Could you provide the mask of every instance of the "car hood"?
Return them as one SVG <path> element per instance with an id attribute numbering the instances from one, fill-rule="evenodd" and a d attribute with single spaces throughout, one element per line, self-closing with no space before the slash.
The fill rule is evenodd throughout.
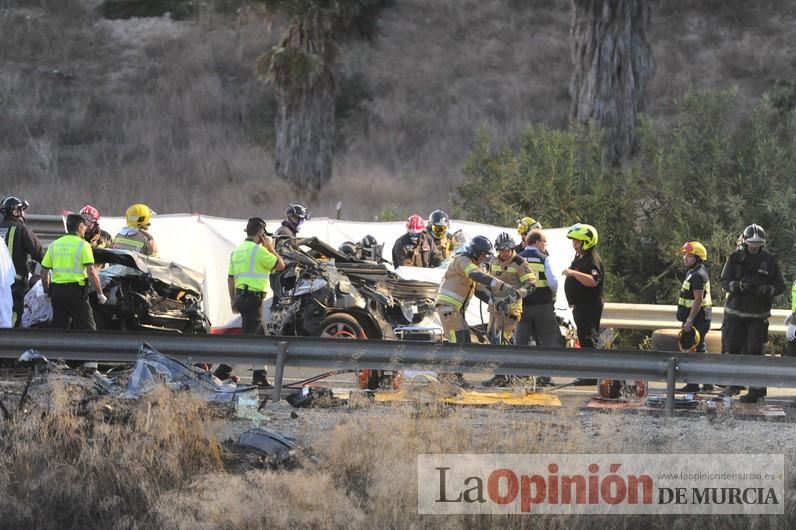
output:
<path id="1" fill-rule="evenodd" d="M 143 255 L 139 253 L 126 250 L 93 248 L 95 264 L 111 264 L 122 265 L 134 269 L 168 285 L 172 285 L 184 290 L 191 291 L 195 294 L 201 295 L 204 278 L 204 274 L 170 261 L 159 258 Z"/>

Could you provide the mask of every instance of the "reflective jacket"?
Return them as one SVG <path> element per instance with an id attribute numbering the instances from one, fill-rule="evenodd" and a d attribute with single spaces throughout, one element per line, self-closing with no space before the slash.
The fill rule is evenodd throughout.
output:
<path id="1" fill-rule="evenodd" d="M 28 258 L 40 263 L 43 257 L 44 253 L 42 246 L 40 242 L 32 230 L 23 223 L 9 217 L 0 221 L 0 236 L 5 242 L 11 255 L 12 261 L 16 270 L 15 282 L 27 282 Z"/>
<path id="2" fill-rule="evenodd" d="M 524 305 L 532 305 L 551 304 L 555 301 L 555 296 L 558 285 L 557 281 L 555 277 L 548 278 L 547 270 L 549 269 L 548 257 L 532 245 L 524 249 L 520 255 L 520 257 L 527 261 L 531 271 L 536 275 L 536 289 L 522 300 Z"/>
<path id="3" fill-rule="evenodd" d="M 727 293 L 727 298 L 724 311 L 724 315 L 745 319 L 764 319 L 769 317 L 773 297 L 777 296 L 785 291 L 784 279 L 775 257 L 763 249 L 756 254 L 752 254 L 743 249 L 738 249 L 730 255 L 722 271 L 720 280 L 722 287 Z M 767 286 L 764 293 L 757 292 L 758 286 Z M 743 287 L 742 291 L 739 286 Z"/>
<path id="4" fill-rule="evenodd" d="M 394 267 L 406 266 L 425 267 L 436 267 L 440 265 L 443 258 L 433 238 L 426 230 L 417 235 L 407 233 L 397 239 L 394 245 L 392 253 Z"/>
<path id="5" fill-rule="evenodd" d="M 153 236 L 147 231 L 128 227 L 124 227 L 113 239 L 113 248 L 127 250 L 137 252 L 144 255 L 154 255 L 152 251 L 152 247 L 149 242 L 153 240 Z"/>
<path id="6" fill-rule="evenodd" d="M 470 257 L 463 255 L 457 255 L 447 269 L 441 283 L 436 301 L 437 305 L 449 305 L 461 311 L 465 309 L 470 297 L 474 290 L 476 281 L 470 277 L 474 276 L 483 275 L 478 266 Z"/>
<path id="7" fill-rule="evenodd" d="M 513 253 L 507 261 L 502 261 L 498 258 L 494 259 L 490 265 L 490 273 L 495 277 L 503 281 L 516 289 L 523 288 L 529 288 L 535 283 L 536 277 L 534 273 L 530 268 L 528 263 L 522 258 Z M 522 299 L 515 302 L 512 306 L 512 311 L 516 313 L 521 313 L 522 307 Z"/>
<path id="8" fill-rule="evenodd" d="M 443 261 L 450 257 L 454 250 L 455 244 L 455 240 L 450 235 L 446 233 L 443 237 L 439 238 L 434 237 L 433 233 L 428 229 L 427 230 L 428 234 L 430 235 L 433 241 L 436 245 L 441 257 Z"/>
<path id="9" fill-rule="evenodd" d="M 687 319 L 694 304 L 694 290 L 704 290 L 703 297 L 700 305 L 700 309 L 695 318 L 695 322 L 704 321 L 710 321 L 712 317 L 712 303 L 709 278 L 708 272 L 703 264 L 700 263 L 688 270 L 682 285 L 678 300 L 678 305 L 676 318 L 683 323 Z"/>
<path id="10" fill-rule="evenodd" d="M 231 253 L 228 271 L 228 275 L 234 277 L 234 288 L 239 289 L 247 288 L 251 291 L 265 293 L 267 289 L 269 276 L 277 261 L 277 257 L 262 246 L 249 239 L 247 239 Z"/>
<path id="11" fill-rule="evenodd" d="M 68 234 L 56 240 L 49 246 L 41 263 L 44 268 L 52 269 L 52 283 L 56 284 L 77 283 L 85 286 L 87 275 L 85 266 L 94 264 L 93 253 L 90 244 L 75 234 Z"/>

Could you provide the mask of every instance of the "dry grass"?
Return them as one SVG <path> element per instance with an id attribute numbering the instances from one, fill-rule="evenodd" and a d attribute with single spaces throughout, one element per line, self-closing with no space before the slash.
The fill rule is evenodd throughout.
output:
<path id="1" fill-rule="evenodd" d="M 206 422 L 207 408 L 188 396 L 175 396 L 164 389 L 137 403 L 85 401 L 83 390 L 52 382 L 32 403 L 30 412 L 3 423 L 0 445 L 0 516 L 5 528 L 97 528 L 146 526 L 150 507 L 163 493 L 188 483 L 198 473 L 221 469 L 222 465 L 220 447 L 209 433 Z"/>
<path id="2" fill-rule="evenodd" d="M 31 413 L 17 421 L 2 423 L 2 453 L 0 457 L 0 514 L 5 528 L 199 528 L 203 529 L 308 528 L 327 529 L 406 528 L 597 528 L 616 527 L 689 528 L 693 518 L 658 517 L 472 516 L 421 516 L 417 514 L 417 454 L 425 453 L 691 453 L 704 451 L 778 453 L 794 444 L 795 433 L 778 424 L 736 421 L 730 414 L 713 420 L 677 419 L 666 423 L 663 419 L 623 414 L 582 414 L 573 406 L 546 413 L 526 410 L 457 409 L 401 405 L 390 407 L 361 404 L 334 410 L 303 410 L 300 416 L 307 419 L 299 443 L 308 449 L 300 455 L 298 468 L 248 471 L 237 475 L 223 470 L 220 449 L 207 422 L 209 411 L 188 396 L 175 396 L 163 391 L 128 407 L 112 402 L 87 404 L 82 391 L 63 385 L 52 385 L 34 398 Z M 703 519 L 706 528 L 745 528 L 788 527 L 793 514 L 784 517 Z M 786 449 L 787 476 L 793 476 L 793 454 Z M 788 491 L 789 512 L 795 496 Z M 110 415 L 104 405 L 116 407 L 116 412 Z M 793 490 L 792 477 L 785 491 Z"/>
<path id="3" fill-rule="evenodd" d="M 0 173 L 5 190 L 29 197 L 36 212 L 50 213 L 91 201 L 110 214 L 118 214 L 132 201 L 149 202 L 158 212 L 199 211 L 216 215 L 279 215 L 287 201 L 296 199 L 288 184 L 274 177 L 270 155 L 273 111 L 273 93 L 254 78 L 253 59 L 279 36 L 279 23 L 270 30 L 256 16 L 236 17 L 234 0 L 209 1 L 195 20 L 174 22 L 167 19 L 101 20 L 96 10 L 97 0 L 8 0 L 0 3 L 0 48 L 4 66 L 0 81 Z M 461 165 L 477 126 L 487 122 L 497 142 L 512 141 L 531 121 L 565 127 L 568 105 L 570 3 L 561 1 L 400 0 L 384 12 L 377 43 L 347 45 L 340 78 L 359 79 L 353 87 L 367 97 L 358 99 L 340 124 L 346 149 L 338 153 L 332 184 L 311 207 L 316 215 L 331 215 L 338 200 L 343 200 L 346 217 L 368 219 L 388 208 L 401 215 L 451 206 L 450 193 L 461 180 Z M 651 37 L 658 65 L 647 98 L 651 117 L 664 120 L 689 86 L 723 88 L 736 85 L 749 103 L 779 83 L 794 78 L 793 50 L 796 10 L 790 3 L 771 0 L 756 2 L 702 0 L 693 2 L 659 2 L 654 8 Z"/>

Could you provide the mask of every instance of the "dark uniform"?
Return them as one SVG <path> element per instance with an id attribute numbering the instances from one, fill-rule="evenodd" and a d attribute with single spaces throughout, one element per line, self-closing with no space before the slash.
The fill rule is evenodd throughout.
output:
<path id="1" fill-rule="evenodd" d="M 427 231 L 423 231 L 418 234 L 407 233 L 396 240 L 392 252 L 393 263 L 394 267 L 407 266 L 424 267 L 431 268 L 439 266 L 443 260 L 442 254 L 437 247 L 434 239 Z"/>
<path id="2" fill-rule="evenodd" d="M 555 294 L 557 287 L 557 278 L 548 274 L 549 269 L 548 256 L 533 246 L 525 248 L 519 255 L 528 262 L 530 269 L 536 274 L 536 289 L 522 300 L 522 316 L 515 333 L 516 344 L 524 346 L 529 344 L 531 336 L 538 346 L 561 346 L 561 335 L 554 308 Z"/>
<path id="3" fill-rule="evenodd" d="M 762 355 L 763 345 L 768 341 L 768 323 L 773 297 L 785 292 L 785 282 L 775 257 L 762 249 L 755 255 L 743 249 L 738 249 L 730 255 L 722 271 L 720 280 L 722 287 L 728 294 L 725 305 L 722 329 L 722 353 L 754 355 Z M 766 395 L 766 387 L 758 388 L 750 387 L 749 396 L 755 399 Z"/>
<path id="4" fill-rule="evenodd" d="M 29 258 L 39 263 L 43 260 L 44 253 L 40 242 L 32 230 L 23 223 L 11 217 L 7 217 L 0 222 L 0 235 L 8 247 L 16 272 L 15 281 L 11 288 L 13 301 L 13 315 L 14 327 L 19 327 L 24 306 L 24 296 L 28 289 L 28 264 Z"/>
<path id="5" fill-rule="evenodd" d="M 712 302 L 711 298 L 709 276 L 705 266 L 702 262 L 698 262 L 695 266 L 688 270 L 682 285 L 678 301 L 676 317 L 678 321 L 685 322 L 688 318 L 694 302 L 694 291 L 704 291 L 701 307 L 694 320 L 693 325 L 699 333 L 701 340 L 694 351 L 702 353 L 706 352 L 705 339 L 710 329 L 712 313 Z"/>
<path id="6" fill-rule="evenodd" d="M 571 275 L 566 278 L 564 286 L 569 305 L 573 306 L 573 316 L 577 329 L 579 343 L 582 348 L 595 348 L 595 337 L 599 329 L 603 307 L 602 294 L 603 290 L 604 268 L 601 258 L 590 249 L 581 256 L 575 258 L 570 266 L 571 269 L 590 275 L 597 283 L 596 287 L 586 287 Z"/>

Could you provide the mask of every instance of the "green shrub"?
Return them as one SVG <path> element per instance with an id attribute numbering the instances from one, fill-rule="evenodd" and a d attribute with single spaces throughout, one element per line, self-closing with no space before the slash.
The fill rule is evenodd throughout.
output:
<path id="1" fill-rule="evenodd" d="M 600 248 L 609 273 L 606 284 L 608 300 L 621 302 L 674 303 L 681 265 L 678 249 L 685 240 L 701 240 L 708 249 L 714 299 L 720 304 L 719 272 L 745 225 L 754 222 L 767 228 L 770 251 L 778 256 L 788 282 L 796 271 L 796 258 L 789 253 L 796 243 L 796 230 L 787 217 L 796 207 L 794 144 L 796 133 L 793 113 L 785 113 L 765 99 L 754 109 L 742 110 L 736 91 L 691 91 L 677 103 L 677 112 L 670 123 L 656 125 L 644 123 L 640 131 L 641 152 L 635 161 L 621 170 L 609 169 L 602 163 L 599 136 L 588 129 L 558 130 L 532 124 L 519 140 L 517 149 L 493 145 L 484 128 L 476 132 L 475 144 L 464 164 L 466 183 L 457 190 L 458 204 L 471 219 L 510 227 L 522 215 L 531 215 L 547 226 L 568 226 L 578 221 L 595 225 L 600 235 Z"/>

